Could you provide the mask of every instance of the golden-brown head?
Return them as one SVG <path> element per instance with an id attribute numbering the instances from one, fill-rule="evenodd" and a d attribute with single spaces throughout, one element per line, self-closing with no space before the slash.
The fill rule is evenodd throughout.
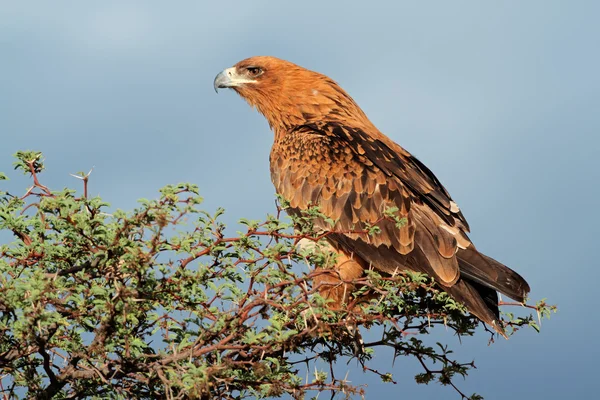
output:
<path id="1" fill-rule="evenodd" d="M 324 75 L 307 69 L 287 61 L 268 56 L 257 56 L 240 61 L 232 67 L 224 70 L 215 77 L 214 84 L 215 90 L 222 88 L 230 88 L 234 90 L 252 106 L 256 107 L 265 117 L 276 133 L 312 121 L 351 119 L 363 124 L 370 124 L 366 116 L 349 95 L 335 82 Z"/>

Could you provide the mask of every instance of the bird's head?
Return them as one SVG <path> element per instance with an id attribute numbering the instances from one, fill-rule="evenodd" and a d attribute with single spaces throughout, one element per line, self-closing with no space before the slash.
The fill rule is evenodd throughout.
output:
<path id="1" fill-rule="evenodd" d="M 256 107 L 265 117 L 276 132 L 313 121 L 322 121 L 352 118 L 369 122 L 364 114 L 349 95 L 333 80 L 322 74 L 307 69 L 287 61 L 268 56 L 257 56 L 243 60 L 219 73 L 214 79 L 214 87 L 216 91 L 221 88 L 230 88 L 234 90 L 252 106 Z"/>

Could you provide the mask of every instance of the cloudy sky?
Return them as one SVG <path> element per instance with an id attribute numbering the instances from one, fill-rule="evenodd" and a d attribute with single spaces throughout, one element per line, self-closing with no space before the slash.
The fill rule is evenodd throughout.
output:
<path id="1" fill-rule="evenodd" d="M 439 339 L 455 345 L 460 360 L 475 360 L 478 367 L 465 382 L 458 382 L 467 393 L 478 392 L 490 399 L 587 398 L 596 390 L 598 363 L 598 266 L 595 241 L 600 231 L 598 206 L 600 169 L 596 154 L 600 148 L 600 24 L 600 3 L 592 1 L 415 2 L 403 1 L 370 2 L 328 1 L 277 2 L 123 1 L 84 2 L 78 1 L 30 2 L 0 1 L 0 171 L 11 172 L 12 154 L 21 149 L 43 150 L 47 160 L 44 182 L 55 189 L 78 184 L 69 174 L 94 167 L 90 189 L 118 208 L 131 209 L 139 198 L 155 197 L 158 187 L 186 180 L 198 184 L 209 211 L 223 205 L 230 224 L 242 217 L 260 219 L 273 210 L 274 191 L 268 174 L 268 154 L 273 137 L 265 120 L 229 90 L 215 95 L 211 84 L 217 72 L 251 55 L 275 55 L 331 76 L 349 92 L 381 130 L 417 156 L 437 174 L 466 214 L 477 247 L 521 272 L 531 284 L 533 300 L 546 297 L 561 308 L 559 314 L 544 323 L 540 335 L 529 331 L 488 347 L 485 334 L 458 344 L 455 338 L 441 333 Z M 394 393 L 421 399 L 454 398 L 450 388 L 414 385 L 411 373 L 417 371 L 416 361 L 398 361 L 393 370 L 400 385 L 386 385 L 350 366 L 352 382 L 367 382 L 369 398 Z M 15 175 L 6 186 L 14 190 L 26 184 Z M 381 368 L 391 367 L 388 357 L 380 356 Z"/>

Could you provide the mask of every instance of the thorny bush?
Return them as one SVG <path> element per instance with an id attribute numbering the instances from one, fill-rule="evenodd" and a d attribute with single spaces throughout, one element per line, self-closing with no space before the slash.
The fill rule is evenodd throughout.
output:
<path id="1" fill-rule="evenodd" d="M 339 397 L 361 396 L 366 388 L 335 375 L 334 364 L 354 358 L 366 373 L 378 374 L 383 381 L 395 383 L 392 374 L 371 367 L 375 347 L 390 347 L 396 356 L 413 356 L 424 368 L 415 378 L 420 384 L 435 381 L 452 386 L 462 398 L 479 399 L 479 395 L 466 396 L 453 384 L 456 375 L 465 376 L 473 364 L 457 362 L 446 345 L 428 346 L 420 339 L 441 324 L 460 335 L 473 335 L 479 322 L 423 274 L 403 273 L 389 278 L 370 270 L 357 287 L 372 301 L 344 306 L 344 311 L 331 311 L 312 285 L 316 266 L 331 267 L 334 257 L 316 246 L 311 250 L 298 250 L 299 239 L 323 240 L 328 233 L 315 234 L 306 227 L 319 210 L 310 210 L 304 218 L 282 221 L 280 211 L 262 222 L 242 220 L 245 231 L 229 236 L 219 219 L 222 209 L 212 215 L 198 208 L 202 201 L 196 186 L 183 183 L 162 188 L 159 200 L 140 200 L 140 207 L 132 211 L 108 213 L 108 204 L 98 197 L 90 198 L 87 193 L 89 174 L 79 173 L 84 193 L 78 197 L 75 190 L 52 191 L 38 180 L 44 167 L 41 152 L 17 152 L 15 168 L 31 176 L 33 184 L 22 196 L 0 191 L 0 232 L 12 242 L 0 245 L 0 392 L 5 399 L 23 397 L 76 399 L 101 398 L 234 399 L 289 396 L 299 398 L 325 391 Z M 525 325 L 537 328 L 534 316 L 511 317 L 504 322 L 512 332 Z M 378 328 L 379 340 L 364 343 L 359 332 Z M 531 308 L 544 317 L 555 309 L 542 301 Z"/>

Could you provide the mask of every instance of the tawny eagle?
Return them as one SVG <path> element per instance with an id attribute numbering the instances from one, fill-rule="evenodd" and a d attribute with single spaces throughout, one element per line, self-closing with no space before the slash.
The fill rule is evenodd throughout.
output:
<path id="1" fill-rule="evenodd" d="M 434 174 L 421 162 L 378 130 L 354 101 L 336 82 L 324 75 L 274 57 L 259 56 L 246 59 L 219 73 L 214 80 L 214 88 L 231 88 L 264 115 L 274 133 L 274 142 L 270 156 L 271 177 L 277 192 L 291 203 L 288 212 L 297 214 L 312 206 L 319 206 L 320 212 L 336 222 L 334 226 L 321 221 L 320 229 L 338 232 L 327 236 L 331 245 L 339 254 L 337 267 L 314 283 L 333 285 L 323 293 L 340 304 L 347 299 L 347 283 L 363 275 L 365 268 L 371 267 L 389 275 L 403 269 L 421 272 L 433 277 L 442 289 L 466 306 L 468 311 L 503 335 L 504 331 L 499 321 L 498 292 L 523 303 L 530 287 L 519 274 L 497 261 L 477 251 L 467 234 L 469 227 L 460 209 Z M 407 222 L 399 228 L 394 220 L 380 218 L 384 210 L 398 208 L 398 216 Z M 382 232 L 372 236 L 356 232 L 376 222 Z"/>

